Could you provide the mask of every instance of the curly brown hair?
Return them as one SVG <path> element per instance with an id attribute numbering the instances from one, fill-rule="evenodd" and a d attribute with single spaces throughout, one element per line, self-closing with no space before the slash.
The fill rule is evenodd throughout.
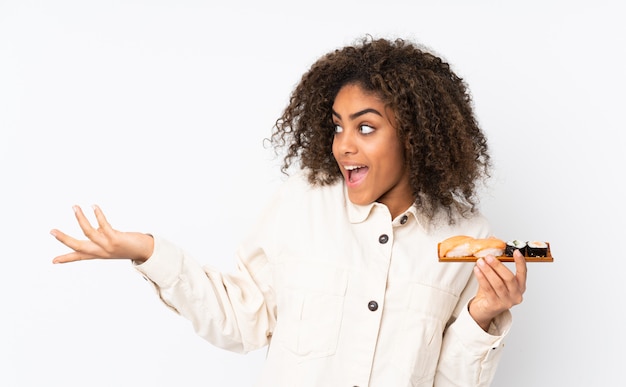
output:
<path id="1" fill-rule="evenodd" d="M 341 172 L 331 152 L 335 128 L 331 114 L 333 103 L 338 92 L 345 84 L 357 84 L 367 91 L 375 93 L 394 112 L 398 137 L 405 147 L 405 160 L 410 172 L 410 182 L 417 207 L 431 220 L 440 208 L 446 210 L 450 223 L 454 222 L 454 213 L 466 215 L 475 211 L 477 204 L 477 181 L 489 177 L 490 161 L 486 137 L 479 127 L 473 111 L 471 95 L 465 82 L 451 70 L 450 65 L 437 56 L 416 45 L 403 39 L 375 39 L 368 35 L 353 45 L 340 48 L 319 58 L 304 75 L 291 94 L 288 105 L 276 122 L 270 140 L 277 152 L 279 148 L 287 149 L 281 169 L 285 173 L 294 164 L 299 163 L 300 168 L 308 170 L 308 178 L 311 184 L 330 184 L 341 178 Z"/>

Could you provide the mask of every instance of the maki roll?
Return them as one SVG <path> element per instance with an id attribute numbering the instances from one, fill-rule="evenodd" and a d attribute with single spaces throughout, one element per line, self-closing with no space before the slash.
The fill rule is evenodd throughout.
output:
<path id="1" fill-rule="evenodd" d="M 513 241 L 508 241 L 506 244 L 505 252 L 505 256 L 512 257 L 515 250 L 520 250 L 520 253 L 524 256 L 526 256 L 527 250 L 527 243 L 519 240 L 511 240 Z"/>
<path id="2" fill-rule="evenodd" d="M 548 254 L 548 245 L 546 242 L 540 241 L 533 241 L 527 243 L 527 251 L 528 257 L 546 257 Z"/>

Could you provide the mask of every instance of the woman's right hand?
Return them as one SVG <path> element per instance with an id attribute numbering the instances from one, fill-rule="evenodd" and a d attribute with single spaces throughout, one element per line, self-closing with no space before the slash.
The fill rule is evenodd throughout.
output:
<path id="1" fill-rule="evenodd" d="M 152 254 L 154 246 L 154 241 L 151 235 L 135 232 L 123 232 L 113 229 L 98 206 L 93 207 L 98 224 L 98 228 L 93 228 L 79 206 L 73 206 L 76 218 L 87 240 L 78 240 L 56 229 L 51 230 L 51 234 L 59 241 L 74 251 L 55 257 L 52 263 L 64 263 L 92 259 L 129 259 L 140 262 L 145 262 Z"/>

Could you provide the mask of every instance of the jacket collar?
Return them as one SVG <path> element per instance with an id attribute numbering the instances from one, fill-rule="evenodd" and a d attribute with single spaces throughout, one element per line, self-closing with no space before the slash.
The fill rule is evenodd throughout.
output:
<path id="1" fill-rule="evenodd" d="M 345 182 L 343 182 L 344 199 L 349 221 L 352 223 L 362 223 L 368 218 L 375 207 L 379 207 L 380 209 L 388 212 L 388 208 L 383 203 L 375 202 L 365 205 L 358 205 L 350 202 Z M 417 220 L 418 220 L 417 208 L 415 204 L 412 204 L 404 213 L 403 215 L 411 216 Z M 401 214 L 398 218 L 402 216 Z"/>

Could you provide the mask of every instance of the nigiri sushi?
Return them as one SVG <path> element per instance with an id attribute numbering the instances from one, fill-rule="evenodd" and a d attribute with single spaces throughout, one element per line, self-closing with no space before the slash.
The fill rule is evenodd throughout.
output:
<path id="1" fill-rule="evenodd" d="M 505 242 L 495 237 L 483 238 L 475 238 L 464 235 L 458 235 L 446 239 L 439 244 L 439 253 L 440 257 L 463 257 L 467 256 L 484 257 L 490 254 L 496 256 L 501 256 L 503 253 L 506 246 Z"/>
<path id="2" fill-rule="evenodd" d="M 503 240 L 493 237 L 486 238 L 474 239 L 470 242 L 470 246 L 471 254 L 476 257 L 485 257 L 488 255 L 498 256 L 502 256 L 506 247 L 506 244 Z"/>
<path id="3" fill-rule="evenodd" d="M 472 237 L 464 235 L 458 235 L 446 239 L 439 244 L 439 253 L 440 257 L 456 257 L 471 256 L 470 243 L 473 239 Z"/>

